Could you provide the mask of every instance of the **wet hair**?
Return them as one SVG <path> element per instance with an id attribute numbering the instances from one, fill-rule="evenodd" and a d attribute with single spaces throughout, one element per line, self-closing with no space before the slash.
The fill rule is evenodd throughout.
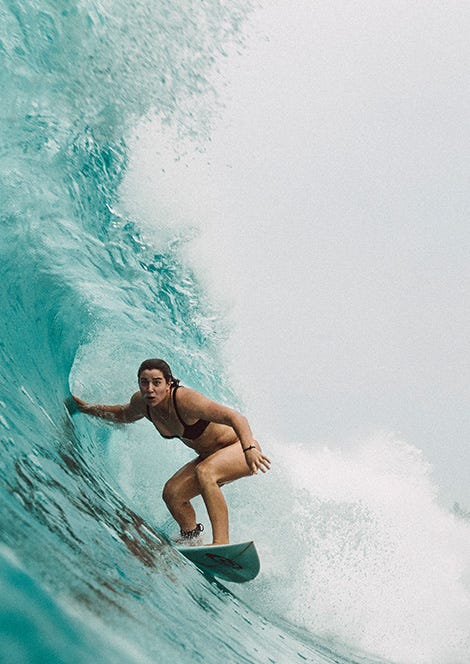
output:
<path id="1" fill-rule="evenodd" d="M 137 375 L 139 379 L 141 374 L 144 370 L 149 370 L 156 369 L 161 371 L 166 381 L 170 383 L 173 386 L 177 386 L 180 381 L 173 377 L 170 367 L 166 361 L 162 359 L 156 358 L 144 360 L 138 370 Z"/>

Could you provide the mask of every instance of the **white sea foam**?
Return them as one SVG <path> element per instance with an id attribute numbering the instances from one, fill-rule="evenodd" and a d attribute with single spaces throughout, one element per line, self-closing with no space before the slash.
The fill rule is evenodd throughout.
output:
<path id="1" fill-rule="evenodd" d="M 310 450 L 300 445 L 275 445 L 272 453 L 277 468 L 271 477 L 232 492 L 235 529 L 254 530 L 262 552 L 265 578 L 243 589 L 252 604 L 279 614 L 325 637 L 336 638 L 353 646 L 397 662 L 409 664 L 463 664 L 467 662 L 470 643 L 470 525 L 438 505 L 428 465 L 419 450 L 388 434 L 378 434 L 346 451 L 327 448 Z"/>

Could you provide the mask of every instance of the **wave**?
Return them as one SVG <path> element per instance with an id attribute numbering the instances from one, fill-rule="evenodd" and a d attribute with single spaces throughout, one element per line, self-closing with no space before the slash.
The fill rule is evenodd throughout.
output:
<path id="1" fill-rule="evenodd" d="M 272 442 L 275 468 L 266 481 L 226 487 L 233 510 L 233 528 L 240 536 L 257 534 L 265 572 L 256 582 L 235 592 L 202 577 L 168 545 L 171 527 L 159 496 L 163 480 L 184 461 L 186 452 L 151 440 L 144 423 L 125 429 L 89 420 L 70 409 L 70 386 L 85 399 L 121 402 L 129 397 L 141 358 L 157 354 L 168 359 L 175 374 L 221 401 L 238 402 L 224 361 L 223 344 L 229 333 L 224 310 L 217 307 L 185 253 L 186 229 L 174 228 L 162 210 L 156 211 L 152 232 L 121 210 L 121 187 L 129 160 L 128 137 L 138 119 L 152 113 L 179 135 L 206 140 L 218 102 L 211 75 L 230 43 L 238 43 L 250 2 L 104 2 L 20 3 L 3 0 L 0 42 L 3 135 L 0 187 L 2 237 L 0 242 L 1 306 L 0 478 L 1 524 L 0 579 L 3 600 L 0 649 L 10 661 L 103 662 L 167 661 L 310 662 L 463 661 L 468 650 L 469 594 L 461 580 L 464 555 L 468 548 L 468 527 L 437 508 L 425 466 L 410 447 L 393 440 L 377 441 L 348 456 Z M 431 571 L 443 559 L 447 571 L 436 584 Z M 451 601 L 438 606 L 446 583 Z"/>
<path id="2" fill-rule="evenodd" d="M 75 366 L 78 386 L 81 370 L 96 390 L 127 383 L 125 373 L 115 376 L 124 354 L 133 373 L 136 359 L 157 346 L 167 355 L 181 351 L 186 365 L 204 358 L 206 385 L 221 385 L 215 371 L 214 336 L 196 280 L 178 258 L 178 242 L 157 249 L 147 245 L 132 222 L 116 213 L 114 206 L 127 157 L 125 135 L 135 118 L 153 109 L 182 133 L 205 133 L 211 106 L 200 100 L 211 92 L 206 73 L 230 36 L 234 36 L 247 7 L 242 1 L 227 8 L 222 3 L 76 3 L 2 2 L 2 87 L 7 104 L 2 105 L 3 152 L 1 185 L 2 369 L 1 400 L 2 460 L 0 470 L 2 528 L 1 575 L 4 600 L 0 650 L 9 661 L 93 661 L 98 655 L 105 661 L 208 661 L 212 660 L 267 661 L 269 655 L 259 647 L 260 635 L 273 632 L 271 651 L 279 651 L 279 632 L 216 584 L 210 585 L 181 559 L 152 525 L 129 506 L 108 468 L 104 453 L 112 432 L 71 414 L 67 406 L 71 370 Z M 288 653 L 301 642 L 283 632 L 280 650 Z M 247 635 L 245 625 L 257 626 Z"/>

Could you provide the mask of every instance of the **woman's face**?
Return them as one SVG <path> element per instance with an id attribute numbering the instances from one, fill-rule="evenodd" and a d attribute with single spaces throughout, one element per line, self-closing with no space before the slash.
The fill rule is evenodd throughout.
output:
<path id="1" fill-rule="evenodd" d="M 147 369 L 142 371 L 139 377 L 139 386 L 141 393 L 144 397 L 149 405 L 155 406 L 162 402 L 169 394 L 171 387 L 170 382 L 167 382 L 161 370 L 157 369 Z"/>

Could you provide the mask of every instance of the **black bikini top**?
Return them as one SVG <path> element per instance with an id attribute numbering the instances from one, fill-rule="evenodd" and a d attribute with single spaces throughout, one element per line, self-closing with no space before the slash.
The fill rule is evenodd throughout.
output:
<path id="1" fill-rule="evenodd" d="M 181 386 L 177 385 L 172 389 L 172 399 L 175 412 L 179 420 L 184 427 L 183 433 L 179 436 L 171 436 L 165 435 L 159 432 L 161 436 L 166 439 L 183 438 L 190 440 L 194 440 L 200 437 L 210 423 L 211 422 L 200 418 L 198 421 L 191 425 L 186 424 L 182 418 L 179 412 L 176 400 L 176 395 L 177 389 Z M 151 417 L 149 405 L 146 404 L 146 416 L 156 427 L 155 423 Z"/>

